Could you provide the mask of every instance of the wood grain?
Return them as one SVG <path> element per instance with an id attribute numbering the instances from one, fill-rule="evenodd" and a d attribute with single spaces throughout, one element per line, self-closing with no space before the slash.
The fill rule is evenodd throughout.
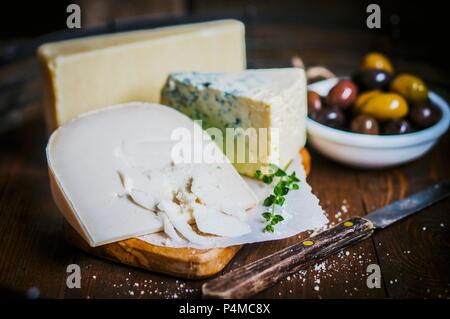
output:
<path id="1" fill-rule="evenodd" d="M 115 263 L 92 256 L 67 244 L 62 233 L 63 221 L 51 197 L 44 153 L 47 137 L 43 116 L 36 116 L 34 120 L 14 131 L 0 136 L 0 260 L 0 285 L 2 290 L 23 295 L 32 287 L 37 287 L 43 298 L 200 298 L 202 281 L 183 280 Z M 446 200 L 388 228 L 334 256 L 298 272 L 256 296 L 264 298 L 450 298 L 450 279 L 448 270 L 450 252 L 449 211 L 450 200 Z M 247 26 L 248 62 L 249 67 L 276 67 L 289 66 L 292 54 L 300 54 L 307 65 L 324 64 L 339 75 L 349 74 L 357 66 L 359 58 L 369 50 L 382 48 L 387 54 L 394 53 L 394 62 L 399 70 L 418 74 L 448 101 L 450 82 L 447 71 L 432 64 L 428 54 L 434 51 L 416 47 L 416 52 L 424 52 L 413 59 L 409 58 L 409 49 L 376 34 L 355 31 L 292 25 L 262 24 L 254 23 Z M 414 192 L 434 182 L 450 178 L 449 152 L 450 136 L 448 131 L 430 153 L 418 160 L 393 169 L 374 171 L 355 170 L 332 162 L 312 150 L 312 168 L 308 180 L 332 223 L 354 216 L 362 216 L 374 209 Z M 309 234 L 302 234 L 285 240 L 246 245 L 222 271 L 224 273 L 259 259 L 304 239 Z M 381 289 L 370 289 L 366 286 L 367 266 L 374 263 L 380 264 L 383 280 Z M 74 263 L 82 267 L 81 289 L 68 289 L 65 283 L 67 266 Z M 0 68 L 0 83 L 11 83 L 11 79 L 26 78 L 26 66 L 19 76 L 15 67 Z M 30 77 L 34 77 L 33 65 L 38 65 L 34 60 L 29 68 Z"/>
<path id="2" fill-rule="evenodd" d="M 375 234 L 373 238 L 382 271 L 384 282 L 388 295 L 394 298 L 443 298 L 448 295 L 450 279 L 450 275 L 446 269 L 450 263 L 450 238 L 448 228 L 450 224 L 450 217 L 448 213 L 450 208 L 450 201 L 447 199 L 442 203 L 425 209 L 421 212 Z M 358 183 L 364 194 L 362 200 L 368 211 L 384 206 L 387 201 L 393 201 L 420 190 L 436 182 L 449 178 L 449 172 L 444 167 L 445 157 L 441 152 L 450 149 L 449 138 L 444 138 L 435 149 L 419 161 L 397 168 L 380 172 L 358 173 Z"/>
<path id="3" fill-rule="evenodd" d="M 73 229 L 68 223 L 65 223 L 64 232 L 66 241 L 76 247 L 90 254 L 120 263 L 140 268 L 151 271 L 158 272 L 186 279 L 200 279 L 209 277 L 220 271 L 226 266 L 239 250 L 241 246 L 233 246 L 225 248 L 207 249 L 203 250 L 188 248 L 171 248 L 152 245 L 136 238 L 126 240 L 97 247 L 90 247 Z"/>
<path id="4" fill-rule="evenodd" d="M 202 250 L 190 248 L 172 248 L 152 245 L 137 238 L 125 240 L 97 247 L 90 247 L 82 237 L 72 228 L 68 222 L 64 222 L 64 226 L 63 231 L 67 242 L 76 247 L 90 254 L 120 263 L 152 271 L 188 279 L 200 279 L 209 277 L 218 273 L 227 265 L 241 248 L 242 245 L 220 248 Z M 309 153 L 305 147 L 300 152 L 305 170 L 308 174 L 311 167 L 311 158 Z"/>
<path id="5" fill-rule="evenodd" d="M 204 297 L 213 298 L 230 299 L 237 298 L 247 298 L 272 286 L 281 279 L 293 274 L 336 253 L 345 248 L 372 235 L 374 228 L 373 224 L 369 221 L 361 218 L 351 218 L 335 226 L 316 235 L 307 238 L 301 242 L 292 245 L 254 262 L 235 269 L 219 277 L 206 282 L 202 287 L 202 292 Z"/>

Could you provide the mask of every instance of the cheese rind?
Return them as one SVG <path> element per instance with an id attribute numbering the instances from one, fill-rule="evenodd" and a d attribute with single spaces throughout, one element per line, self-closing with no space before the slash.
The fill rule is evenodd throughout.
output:
<path id="1" fill-rule="evenodd" d="M 183 216 L 179 216 L 171 211 L 166 213 L 175 226 L 185 231 L 191 229 L 190 223 L 189 204 L 199 201 L 202 205 L 216 209 L 226 209 L 232 203 L 237 205 L 242 209 L 248 209 L 257 205 L 257 198 L 219 149 L 216 157 L 224 161 L 211 164 L 203 163 L 174 163 L 171 151 L 175 142 L 170 139 L 174 130 L 183 129 L 194 137 L 193 142 L 214 143 L 205 135 L 201 135 L 196 139 L 194 133 L 197 127 L 191 119 L 176 110 L 162 105 L 135 102 L 101 109 L 84 114 L 57 129 L 51 136 L 46 151 L 54 199 L 62 213 L 71 224 L 92 247 L 124 239 L 169 229 L 171 225 L 163 225 L 163 221 L 158 215 L 157 206 L 165 202 L 167 207 L 176 206 L 177 210 L 187 212 Z M 192 194 L 191 187 L 196 193 Z"/>
<path id="2" fill-rule="evenodd" d="M 306 90 L 306 78 L 303 70 L 296 68 L 272 69 L 248 70 L 241 72 L 219 73 L 184 72 L 174 73 L 169 76 L 161 93 L 161 103 L 171 106 L 197 120 L 202 120 L 204 129 L 217 128 L 221 130 L 223 137 L 227 139 L 226 128 L 255 129 L 256 137 L 257 142 L 266 141 L 262 149 L 258 143 L 258 148 L 251 147 L 248 138 L 245 145 L 245 162 L 239 160 L 237 152 L 230 153 L 225 140 L 223 145 L 228 156 L 240 173 L 253 177 L 257 169 L 262 169 L 269 163 L 275 163 L 283 167 L 294 157 L 306 141 L 306 119 L 307 113 Z M 236 149 L 235 142 L 232 149 Z"/>
<path id="3" fill-rule="evenodd" d="M 234 20 L 221 20 L 210 22 L 138 31 L 91 37 L 45 44 L 38 49 L 38 56 L 43 64 L 45 92 L 44 98 L 48 125 L 50 131 L 79 114 L 105 106 L 135 101 L 158 102 L 160 91 L 168 74 L 175 71 L 238 71 L 246 68 L 245 51 L 244 26 L 241 22 Z"/>

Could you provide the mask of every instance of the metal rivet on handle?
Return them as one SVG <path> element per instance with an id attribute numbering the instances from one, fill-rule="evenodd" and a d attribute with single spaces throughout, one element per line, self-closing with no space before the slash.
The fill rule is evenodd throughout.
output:
<path id="1" fill-rule="evenodd" d="M 305 240 L 303 243 L 304 246 L 311 246 L 315 243 L 311 240 Z"/>
<path id="2" fill-rule="evenodd" d="M 349 221 L 345 222 L 344 221 L 344 226 L 349 227 L 353 226 L 354 225 L 353 222 Z"/>

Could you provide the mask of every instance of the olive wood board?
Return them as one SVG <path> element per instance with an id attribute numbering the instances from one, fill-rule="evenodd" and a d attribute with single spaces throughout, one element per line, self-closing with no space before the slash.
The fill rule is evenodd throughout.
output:
<path id="1" fill-rule="evenodd" d="M 141 240 L 137 238 L 132 238 L 96 247 L 91 247 L 65 220 L 63 228 L 64 237 L 68 243 L 92 255 L 134 267 L 187 279 L 200 279 L 209 277 L 218 273 L 227 265 L 240 249 L 242 245 L 231 246 L 224 248 L 203 249 L 185 248 L 173 248 L 153 245 Z M 302 156 L 302 161 L 307 175 L 310 170 L 310 154 L 304 147 L 300 152 Z"/>

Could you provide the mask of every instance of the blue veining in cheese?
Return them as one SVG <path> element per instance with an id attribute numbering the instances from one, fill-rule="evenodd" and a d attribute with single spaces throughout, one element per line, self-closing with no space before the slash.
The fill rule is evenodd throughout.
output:
<path id="1" fill-rule="evenodd" d="M 269 69 L 249 70 L 232 73 L 201 73 L 197 72 L 179 73 L 174 73 L 169 76 L 161 93 L 161 103 L 172 107 L 197 120 L 202 120 L 204 128 L 217 127 L 225 133 L 226 128 L 259 129 L 264 128 L 268 130 L 268 155 L 264 158 L 259 158 L 257 163 L 234 163 L 238 171 L 249 176 L 253 176 L 256 169 L 260 169 L 269 162 L 274 162 L 282 166 L 288 163 L 305 143 L 307 106 L 306 97 L 306 81 L 303 69 L 293 68 Z M 278 129 L 279 134 L 275 135 L 270 129 Z M 247 147 L 249 154 L 254 151 Z"/>

